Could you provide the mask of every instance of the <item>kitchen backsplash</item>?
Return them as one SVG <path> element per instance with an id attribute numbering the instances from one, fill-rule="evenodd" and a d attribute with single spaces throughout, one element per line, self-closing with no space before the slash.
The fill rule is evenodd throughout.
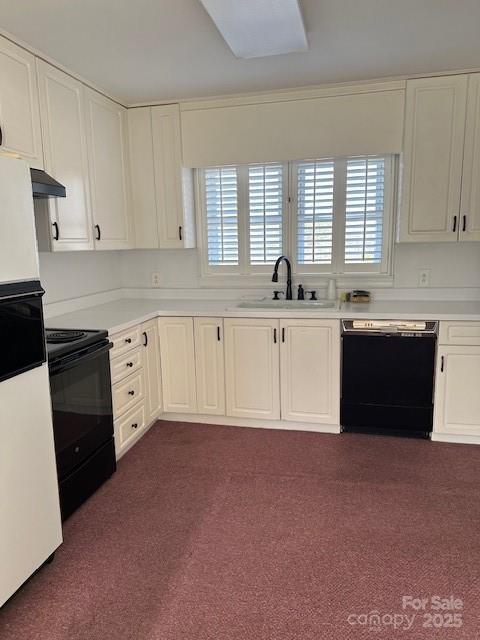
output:
<path id="1" fill-rule="evenodd" d="M 131 251 L 40 253 L 40 269 L 42 282 L 46 290 L 45 304 L 123 289 L 144 289 L 146 294 L 155 296 L 151 276 L 152 272 L 158 272 L 160 279 L 158 295 L 164 297 L 168 288 L 173 296 L 190 295 L 194 289 L 196 296 L 239 297 L 248 293 L 249 288 L 229 290 L 199 291 L 198 255 L 196 250 L 129 250 Z M 384 298 L 475 299 L 480 298 L 480 252 L 476 243 L 458 244 L 403 244 L 395 245 L 393 286 L 378 289 L 375 296 Z M 429 269 L 429 287 L 418 288 L 420 270 Z M 271 291 L 272 286 L 267 275 L 265 281 L 265 291 Z M 251 292 L 260 294 L 258 287 Z M 357 288 L 363 287 L 359 278 Z M 319 277 L 319 288 L 321 282 L 326 280 Z"/>

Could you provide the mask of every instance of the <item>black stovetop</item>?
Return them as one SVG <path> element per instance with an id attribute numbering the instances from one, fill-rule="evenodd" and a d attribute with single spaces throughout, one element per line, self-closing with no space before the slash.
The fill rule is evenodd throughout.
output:
<path id="1" fill-rule="evenodd" d="M 104 330 L 63 329 L 53 328 L 45 328 L 48 358 L 50 362 L 58 358 L 81 350 L 94 344 L 105 340 L 109 334 Z"/>

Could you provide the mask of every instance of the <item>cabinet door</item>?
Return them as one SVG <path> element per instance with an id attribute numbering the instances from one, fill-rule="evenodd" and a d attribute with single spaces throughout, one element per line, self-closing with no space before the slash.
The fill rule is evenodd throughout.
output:
<path id="1" fill-rule="evenodd" d="M 150 107 L 128 109 L 129 152 L 130 160 L 130 170 L 132 189 L 132 209 L 134 217 L 135 237 L 135 248 L 159 248 L 155 183 L 151 111 Z"/>
<path id="2" fill-rule="evenodd" d="M 161 369 L 163 388 L 163 403 L 165 412 L 197 413 L 195 378 L 195 364 L 193 319 L 184 317 L 170 317 L 168 318 L 159 318 L 158 323 L 160 347 Z"/>
<path id="3" fill-rule="evenodd" d="M 281 417 L 285 420 L 339 425 L 340 383 L 340 341 L 339 322 L 335 320 L 282 320 L 280 324 L 281 336 Z"/>
<path id="4" fill-rule="evenodd" d="M 45 170 L 66 187 L 66 198 L 50 198 L 48 202 L 51 227 L 52 251 L 93 249 L 93 240 L 89 194 L 88 163 L 84 111 L 83 88 L 81 83 L 41 60 L 37 60 L 40 102 L 45 159 Z"/>
<path id="5" fill-rule="evenodd" d="M 480 435 L 480 347 L 468 346 L 442 346 L 438 348 L 437 361 L 434 412 L 434 431 L 439 433 L 469 435 Z"/>
<path id="6" fill-rule="evenodd" d="M 266 319 L 255 320 L 251 319 L 224 319 L 225 337 L 226 411 L 228 416 L 279 420 L 280 416 L 279 367 L 279 321 Z"/>
<path id="7" fill-rule="evenodd" d="M 87 135 L 93 220 L 95 227 L 95 247 L 100 250 L 109 249 L 126 249 L 132 246 L 132 231 L 129 206 L 130 192 L 126 167 L 127 148 L 126 143 L 127 135 L 126 109 L 95 91 L 86 88 Z"/>
<path id="8" fill-rule="evenodd" d="M 153 320 L 143 324 L 141 328 L 142 332 L 143 345 L 145 354 L 144 360 L 144 364 L 146 379 L 146 422 L 148 424 L 158 417 L 162 409 L 161 373 L 160 368 L 160 352 L 157 321 Z"/>
<path id="9" fill-rule="evenodd" d="M 189 170 L 182 170 L 181 141 L 179 109 L 178 105 L 157 106 L 151 109 L 152 122 L 156 199 L 160 248 L 188 248 L 194 246 L 192 187 L 188 178 Z"/>
<path id="10" fill-rule="evenodd" d="M 223 318 L 194 318 L 197 395 L 198 412 L 202 414 L 225 415 L 225 389 L 224 366 L 223 325 Z"/>
<path id="11" fill-rule="evenodd" d="M 407 81 L 404 145 L 403 181 L 399 241 L 412 242 L 457 241 L 460 222 L 460 200 L 465 123 L 467 76 L 447 76 Z"/>
<path id="12" fill-rule="evenodd" d="M 460 234 L 460 241 L 480 241 L 480 74 L 469 75 L 468 86 L 467 115 L 465 139 L 465 147 L 463 169 Z"/>
<path id="13" fill-rule="evenodd" d="M 43 161 L 38 94 L 34 56 L 6 39 L 0 37 L 0 125 L 2 136 L 0 150 L 18 153 L 26 160 L 31 167 L 43 169 Z"/>

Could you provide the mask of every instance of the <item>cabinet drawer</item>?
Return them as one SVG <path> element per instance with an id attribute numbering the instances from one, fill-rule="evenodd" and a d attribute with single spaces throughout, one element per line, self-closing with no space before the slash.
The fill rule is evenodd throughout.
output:
<path id="1" fill-rule="evenodd" d="M 144 347 L 139 347 L 121 356 L 112 359 L 110 364 L 111 368 L 111 374 L 112 384 L 116 383 L 128 376 L 134 373 L 143 367 L 143 359 Z"/>
<path id="2" fill-rule="evenodd" d="M 123 449 L 132 439 L 144 429 L 145 425 L 145 407 L 143 401 L 133 407 L 120 419 L 115 421 L 115 436 L 117 453 Z"/>
<path id="3" fill-rule="evenodd" d="M 143 400 L 145 396 L 145 387 L 144 372 L 142 368 L 139 371 L 129 376 L 124 380 L 113 385 L 113 403 L 114 419 L 118 418 L 139 401 Z"/>
<path id="4" fill-rule="evenodd" d="M 455 345 L 480 346 L 480 322 L 460 321 L 451 321 L 447 322 L 440 322 L 439 340 L 440 344 Z"/>
<path id="5" fill-rule="evenodd" d="M 140 326 L 136 326 L 109 337 L 113 344 L 113 347 L 111 351 L 111 359 L 115 358 L 123 354 L 132 349 L 141 345 L 141 335 Z"/>

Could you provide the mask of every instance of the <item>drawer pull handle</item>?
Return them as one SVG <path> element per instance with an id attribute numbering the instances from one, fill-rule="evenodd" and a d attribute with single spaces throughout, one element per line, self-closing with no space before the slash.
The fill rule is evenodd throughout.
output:
<path id="1" fill-rule="evenodd" d="M 143 346 L 146 347 L 148 346 L 148 337 L 147 332 L 144 331 L 143 334 L 144 339 L 144 343 Z"/>
<path id="2" fill-rule="evenodd" d="M 466 221 L 467 223 L 466 217 L 467 219 L 466 215 L 463 215 L 463 220 L 462 231 L 465 232 L 466 232 Z"/>
<path id="3" fill-rule="evenodd" d="M 138 427 L 138 423 L 134 423 L 131 425 L 133 429 L 136 429 Z"/>
<path id="4" fill-rule="evenodd" d="M 129 392 L 128 390 L 128 394 L 132 396 L 134 396 L 135 392 L 134 390 L 130 390 Z"/>
<path id="5" fill-rule="evenodd" d="M 275 345 L 277 342 L 277 330 L 278 329 L 274 328 L 273 333 L 273 339 Z"/>
<path id="6" fill-rule="evenodd" d="M 444 372 L 444 356 L 441 356 L 441 362 L 440 371 L 443 372 Z"/>
<path id="7" fill-rule="evenodd" d="M 126 365 L 128 367 L 133 367 L 133 362 L 127 362 Z"/>
<path id="8" fill-rule="evenodd" d="M 453 220 L 453 227 L 452 231 L 455 233 L 457 230 L 457 215 L 454 215 Z"/>
<path id="9" fill-rule="evenodd" d="M 126 343 L 130 344 L 132 341 L 132 339 L 130 338 L 126 338 L 125 340 L 125 344 Z"/>

